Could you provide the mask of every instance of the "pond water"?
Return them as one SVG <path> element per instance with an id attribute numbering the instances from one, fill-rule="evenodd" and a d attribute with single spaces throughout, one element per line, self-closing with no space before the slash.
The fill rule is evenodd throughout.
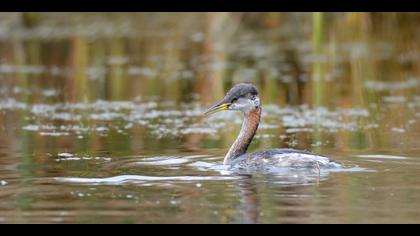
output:
<path id="1" fill-rule="evenodd" d="M 0 21 L 0 223 L 420 223 L 420 87 L 419 14 L 369 13 L 340 14 L 282 13 L 177 13 L 37 14 L 1 13 Z M 235 172 L 222 165 L 224 156 L 239 132 L 242 121 L 241 114 L 226 112 L 203 118 L 203 112 L 212 104 L 217 102 L 232 85 L 240 82 L 252 82 L 259 88 L 263 106 L 263 119 L 249 151 L 279 147 L 309 150 L 328 156 L 344 164 L 346 168 L 315 173 L 285 169 L 273 173 Z"/>

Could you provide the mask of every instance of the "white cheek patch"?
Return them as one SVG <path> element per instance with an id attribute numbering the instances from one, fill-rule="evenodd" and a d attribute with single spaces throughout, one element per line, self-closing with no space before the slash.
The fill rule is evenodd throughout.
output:
<path id="1" fill-rule="evenodd" d="M 257 97 L 253 100 L 253 104 L 255 107 L 259 107 L 260 105 L 260 101 L 259 97 Z"/>
<path id="2" fill-rule="evenodd" d="M 250 99 L 240 99 L 235 103 L 231 105 L 230 109 L 234 110 L 238 110 L 244 112 L 248 112 L 254 109 L 259 106 L 260 106 L 260 102 L 259 98 L 256 98 L 252 100 Z"/>
<path id="3" fill-rule="evenodd" d="M 234 110 L 238 110 L 242 111 L 247 110 L 248 106 L 249 108 L 249 103 L 243 103 L 245 102 L 237 103 L 239 102 L 232 104 L 230 108 Z"/>

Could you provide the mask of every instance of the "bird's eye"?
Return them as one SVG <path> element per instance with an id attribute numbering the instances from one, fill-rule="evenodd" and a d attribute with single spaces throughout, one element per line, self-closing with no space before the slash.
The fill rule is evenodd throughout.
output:
<path id="1" fill-rule="evenodd" d="M 239 99 L 235 98 L 231 100 L 233 101 L 230 103 L 234 103 Z"/>

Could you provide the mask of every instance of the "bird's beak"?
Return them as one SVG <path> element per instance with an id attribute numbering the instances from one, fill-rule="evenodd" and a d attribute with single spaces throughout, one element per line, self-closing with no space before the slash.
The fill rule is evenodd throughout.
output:
<path id="1" fill-rule="evenodd" d="M 204 114 L 206 116 L 208 116 L 215 113 L 223 111 L 228 110 L 230 105 L 232 104 L 230 103 L 219 103 L 215 105 L 208 109 Z"/>

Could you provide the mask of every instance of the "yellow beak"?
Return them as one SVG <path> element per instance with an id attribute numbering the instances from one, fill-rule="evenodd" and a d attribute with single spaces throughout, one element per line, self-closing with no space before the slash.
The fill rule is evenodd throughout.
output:
<path id="1" fill-rule="evenodd" d="M 206 116 L 208 116 L 215 113 L 223 111 L 228 110 L 230 105 L 232 104 L 230 103 L 224 103 L 222 104 L 217 104 L 214 106 L 208 109 L 204 114 Z"/>

